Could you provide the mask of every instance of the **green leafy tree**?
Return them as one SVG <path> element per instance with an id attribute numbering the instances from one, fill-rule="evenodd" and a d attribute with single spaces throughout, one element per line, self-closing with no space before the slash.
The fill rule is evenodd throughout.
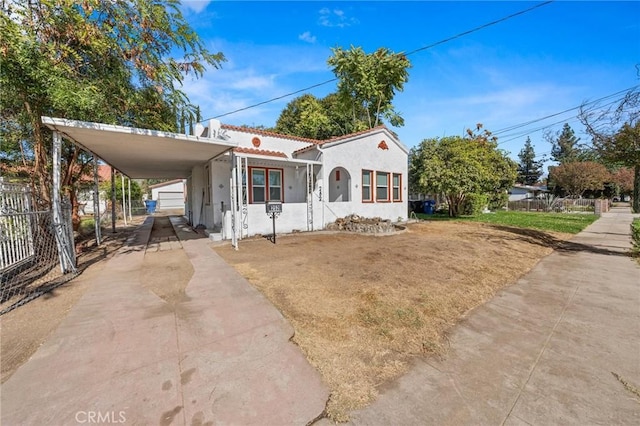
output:
<path id="1" fill-rule="evenodd" d="M 330 119 L 327 114 L 324 106 L 321 101 L 311 94 L 305 94 L 291 101 L 281 113 L 276 123 L 275 131 L 279 133 L 287 134 L 314 139 L 323 139 L 327 138 L 327 130 L 329 129 Z"/>
<path id="2" fill-rule="evenodd" d="M 403 90 L 405 84 L 408 80 L 408 70 L 411 65 L 405 55 L 401 53 L 397 54 L 386 48 L 381 48 L 370 54 L 365 53 L 361 47 L 352 47 L 348 50 L 337 47 L 332 49 L 333 55 L 327 60 L 338 80 L 338 98 L 347 108 L 352 123 L 346 133 L 374 127 L 382 123 L 382 119 L 386 119 L 392 126 L 402 126 L 404 121 L 400 114 L 395 111 L 392 103 L 396 92 Z"/>
<path id="3" fill-rule="evenodd" d="M 605 107 L 595 104 L 583 105 L 579 115 L 580 120 L 592 138 L 592 146 L 605 163 L 615 166 L 625 166 L 633 169 L 633 180 L 632 211 L 640 214 L 640 90 L 636 87 L 627 93 L 617 105 Z"/>
<path id="4" fill-rule="evenodd" d="M 142 200 L 142 196 L 143 190 L 136 180 L 131 180 L 131 201 L 138 201 Z M 116 176 L 115 181 L 115 188 L 116 202 L 119 203 L 123 200 L 123 192 L 122 179 L 118 176 Z M 112 196 L 112 187 L 111 180 L 103 182 L 100 186 L 100 190 L 104 192 L 106 196 L 106 200 L 110 201 Z M 127 178 L 125 178 L 124 194 L 126 202 L 128 203 L 129 197 L 129 187 Z"/>
<path id="5" fill-rule="evenodd" d="M 0 128 L 3 145 L 13 152 L 13 157 L 31 169 L 32 183 L 46 206 L 51 201 L 51 134 L 41 121 L 41 116 L 46 115 L 163 130 L 175 130 L 181 117 L 195 114 L 195 108 L 179 88 L 186 74 L 201 75 L 207 65 L 218 67 L 225 59 L 221 53 L 212 54 L 205 49 L 197 35 L 182 17 L 177 0 L 86 1 L 60 0 L 33 0 L 25 2 L 2 2 L 0 9 L 0 89 L 0 105 L 3 124 Z M 90 158 L 77 147 L 66 142 L 63 151 L 63 188 L 72 201 L 74 221 L 79 224 L 76 190 L 80 177 L 87 173 Z"/>
<path id="6" fill-rule="evenodd" d="M 478 132 L 468 131 L 466 137 L 455 136 L 451 137 L 425 139 L 416 147 L 411 150 L 409 158 L 409 177 L 413 192 L 443 194 L 449 203 L 449 216 L 456 217 L 463 213 L 463 208 L 468 197 L 474 197 L 478 194 L 489 196 L 504 192 L 515 183 L 517 172 L 516 163 L 509 158 L 505 152 L 497 148 L 497 139 L 486 131 Z M 477 130 L 482 129 L 479 124 Z"/>
<path id="7" fill-rule="evenodd" d="M 611 181 L 611 175 L 603 164 L 587 161 L 572 161 L 550 169 L 550 178 L 555 184 L 561 188 L 561 191 L 570 196 L 575 197 L 582 196 L 584 192 L 588 190 L 596 191 L 605 189 L 605 183 Z"/>
<path id="8" fill-rule="evenodd" d="M 564 123 L 562 130 L 559 133 L 546 135 L 547 140 L 552 144 L 551 159 L 561 164 L 573 161 L 579 161 L 581 152 L 579 145 L 580 138 L 576 137 L 573 130 L 568 123 Z"/>
<path id="9" fill-rule="evenodd" d="M 531 185 L 535 184 L 543 173 L 542 167 L 543 165 L 543 161 L 536 161 L 535 151 L 528 136 L 524 146 L 518 155 L 520 161 L 517 167 L 517 177 L 516 182 L 526 185 Z"/>

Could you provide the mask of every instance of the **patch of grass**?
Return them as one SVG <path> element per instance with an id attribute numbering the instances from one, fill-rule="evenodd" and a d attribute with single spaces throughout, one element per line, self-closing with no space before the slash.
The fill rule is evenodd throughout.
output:
<path id="1" fill-rule="evenodd" d="M 635 218 L 631 224 L 632 247 L 631 252 L 632 252 L 632 256 L 636 257 L 640 259 L 640 218 Z"/>
<path id="2" fill-rule="evenodd" d="M 436 214 L 432 215 L 420 214 L 416 215 L 421 219 L 432 220 L 467 221 L 487 223 L 508 226 L 574 234 L 579 232 L 598 219 L 598 216 L 591 214 L 570 214 L 548 213 L 505 211 L 496 211 L 498 212 L 482 214 L 477 216 L 464 216 L 457 218 L 451 218 L 443 214 Z"/>
<path id="3" fill-rule="evenodd" d="M 90 235 L 91 234 L 95 232 L 95 220 L 92 218 L 82 218 L 78 229 L 78 233 L 82 236 Z"/>

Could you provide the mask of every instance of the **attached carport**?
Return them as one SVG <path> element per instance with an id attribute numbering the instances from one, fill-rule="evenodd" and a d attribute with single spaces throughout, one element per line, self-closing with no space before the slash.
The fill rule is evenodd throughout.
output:
<path id="1" fill-rule="evenodd" d="M 60 168 L 61 136 L 65 138 L 93 155 L 95 159 L 99 158 L 129 177 L 138 179 L 151 178 L 184 179 L 190 176 L 192 168 L 217 157 L 236 147 L 237 143 L 222 139 L 216 139 L 196 136 L 98 123 L 42 116 L 42 122 L 53 131 L 53 159 L 54 211 L 60 211 Z M 235 235 L 233 241 L 235 247 Z"/>

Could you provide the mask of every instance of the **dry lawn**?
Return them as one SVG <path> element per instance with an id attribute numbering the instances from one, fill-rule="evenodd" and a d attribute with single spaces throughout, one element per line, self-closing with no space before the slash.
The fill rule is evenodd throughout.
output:
<path id="1" fill-rule="evenodd" d="M 351 234 L 299 234 L 278 238 L 276 246 L 265 239 L 242 240 L 239 252 L 226 245 L 213 248 L 269 298 L 292 324 L 295 330 L 294 342 L 298 344 L 312 364 L 319 370 L 331 391 L 326 413 L 335 421 L 348 420 L 348 412 L 366 405 L 376 397 L 378 387 L 405 372 L 412 357 L 428 354 L 442 354 L 446 349 L 446 332 L 470 310 L 488 300 L 498 290 L 514 282 L 570 235 L 521 230 L 478 223 L 424 222 L 410 225 L 406 233 L 380 237 Z"/>

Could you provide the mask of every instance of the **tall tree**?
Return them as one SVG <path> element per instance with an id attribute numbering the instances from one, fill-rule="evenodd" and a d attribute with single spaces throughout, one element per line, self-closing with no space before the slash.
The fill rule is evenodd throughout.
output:
<path id="1" fill-rule="evenodd" d="M 603 190 L 606 182 L 611 181 L 611 175 L 603 164 L 592 162 L 572 161 L 550 169 L 550 179 L 557 185 L 569 196 L 578 197 L 588 190 Z"/>
<path id="2" fill-rule="evenodd" d="M 449 204 L 449 215 L 455 217 L 460 215 L 466 198 L 472 194 L 484 194 L 491 195 L 505 191 L 514 184 L 517 172 L 515 162 L 509 158 L 505 152 L 497 148 L 497 140 L 488 132 L 476 133 L 469 131 L 466 137 L 455 136 L 451 137 L 425 139 L 416 147 L 411 150 L 409 158 L 409 178 L 414 192 L 444 194 Z"/>
<path id="3" fill-rule="evenodd" d="M 340 100 L 348 106 L 353 128 L 347 129 L 347 133 L 377 126 L 385 119 L 393 126 L 402 126 L 404 121 L 400 114 L 395 111 L 392 102 L 397 91 L 402 91 L 408 79 L 408 70 L 411 65 L 405 55 L 401 53 L 397 54 L 386 48 L 380 48 L 373 53 L 367 55 L 361 47 L 352 46 L 348 51 L 338 47 L 332 49 L 333 55 L 327 60 L 338 80 L 338 93 Z"/>
<path id="4" fill-rule="evenodd" d="M 113 1 L 87 0 L 80 2 L 69 0 L 31 0 L 27 2 L 3 2 L 0 11 L 0 60 L 0 103 L 3 122 L 8 124 L 0 126 L 1 137 L 16 142 L 12 147 L 21 149 L 20 160 L 30 167 L 33 184 L 45 204 L 50 203 L 51 187 L 50 165 L 51 159 L 51 134 L 41 121 L 41 116 L 46 115 L 174 131 L 181 113 L 193 114 L 194 108 L 179 88 L 186 72 L 199 77 L 208 64 L 218 68 L 224 60 L 222 53 L 210 54 L 182 17 L 177 0 L 119 0 Z M 76 146 L 66 143 L 63 149 L 63 188 L 71 199 L 77 224 L 77 203 L 75 199 L 75 187 L 79 179 L 86 171 L 90 158 Z M 182 56 L 174 59 L 174 53 Z"/>
<path id="5" fill-rule="evenodd" d="M 578 144 L 581 138 L 576 137 L 574 132 L 568 123 L 565 123 L 561 131 L 555 134 L 547 134 L 545 137 L 552 143 L 551 159 L 561 164 L 573 161 L 578 161 L 580 156 L 581 151 Z"/>
<path id="6" fill-rule="evenodd" d="M 592 138 L 592 144 L 594 148 L 601 156 L 604 161 L 612 165 L 629 167 L 633 169 L 634 179 L 632 201 L 632 208 L 635 213 L 640 213 L 640 90 L 637 86 L 631 90 L 614 106 L 602 106 L 598 104 L 586 104 L 581 107 L 579 118 Z"/>
<path id="7" fill-rule="evenodd" d="M 315 139 L 325 139 L 329 130 L 330 120 L 324 106 L 321 101 L 311 94 L 304 94 L 288 103 L 286 107 L 281 113 L 276 123 L 275 131 L 280 133 Z"/>
<path id="8" fill-rule="evenodd" d="M 516 182 L 526 185 L 531 185 L 535 184 L 543 173 L 542 167 L 543 165 L 543 161 L 536 161 L 535 151 L 528 136 L 524 146 L 518 155 L 520 161 L 517 167 L 517 177 Z"/>
<path id="9" fill-rule="evenodd" d="M 612 183 L 616 184 L 616 194 L 623 195 L 630 195 L 633 193 L 634 175 L 634 170 L 627 167 L 623 167 L 618 169 L 611 173 L 612 179 Z"/>

